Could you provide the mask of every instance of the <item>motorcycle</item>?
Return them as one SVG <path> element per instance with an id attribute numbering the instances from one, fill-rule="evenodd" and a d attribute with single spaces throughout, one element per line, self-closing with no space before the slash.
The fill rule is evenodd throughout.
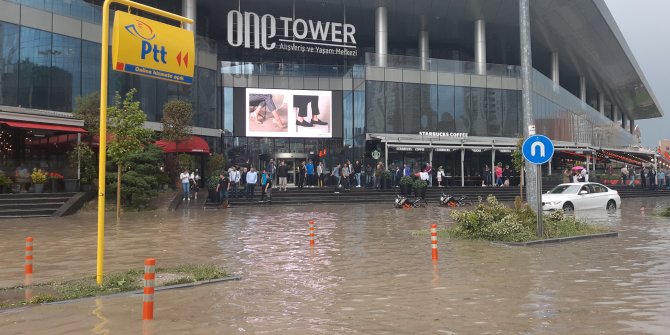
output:
<path id="1" fill-rule="evenodd" d="M 423 198 L 417 197 L 419 198 L 416 198 L 412 201 L 405 197 L 401 195 L 397 195 L 397 198 L 395 199 L 394 206 L 396 208 L 411 208 L 426 207 L 426 202 Z"/>
<path id="2" fill-rule="evenodd" d="M 456 207 L 471 206 L 472 202 L 468 200 L 467 201 L 465 196 L 457 196 L 449 195 L 445 193 L 444 192 L 440 198 L 440 206 L 449 207 Z"/>
<path id="3" fill-rule="evenodd" d="M 401 195 L 397 195 L 397 198 L 395 199 L 394 206 L 396 208 L 410 208 L 412 207 L 412 203 L 405 197 Z"/>

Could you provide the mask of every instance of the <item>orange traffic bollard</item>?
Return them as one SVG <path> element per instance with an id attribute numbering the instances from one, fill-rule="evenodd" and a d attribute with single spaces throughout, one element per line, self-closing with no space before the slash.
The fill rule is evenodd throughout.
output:
<path id="1" fill-rule="evenodd" d="M 25 240 L 25 255 L 24 274 L 28 275 L 33 273 L 33 238 L 28 236 Z"/>
<path id="2" fill-rule="evenodd" d="M 142 320 L 153 320 L 154 300 L 155 276 L 155 267 L 156 261 L 152 258 L 145 259 L 144 287 L 143 304 L 143 313 Z"/>
<path id="3" fill-rule="evenodd" d="M 315 234 L 315 222 L 314 220 L 310 220 L 309 223 L 310 227 L 309 225 L 310 235 L 309 233 L 310 239 L 310 245 L 312 248 L 315 244 L 314 238 Z"/>
<path id="4" fill-rule="evenodd" d="M 433 261 L 438 259 L 437 238 L 437 224 L 432 224 L 430 229 L 431 233 L 431 239 L 432 257 Z"/>

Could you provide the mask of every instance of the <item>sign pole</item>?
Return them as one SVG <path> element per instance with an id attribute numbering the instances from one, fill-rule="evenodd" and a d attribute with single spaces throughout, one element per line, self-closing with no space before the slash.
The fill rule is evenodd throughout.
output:
<path id="1" fill-rule="evenodd" d="M 538 238 L 543 238 L 544 234 L 543 220 L 542 191 L 542 173 L 541 168 L 543 164 L 551 162 L 555 149 L 554 145 L 550 139 L 543 135 L 534 135 L 529 137 L 523 142 L 522 149 L 523 157 L 531 164 L 535 165 L 535 168 L 529 167 L 527 171 L 533 171 L 536 177 L 534 179 L 536 187 L 533 193 L 528 193 L 528 197 L 535 196 L 537 200 L 535 203 L 531 203 L 531 208 L 536 208 L 536 233 Z"/>
<path id="2" fill-rule="evenodd" d="M 536 164 L 537 173 L 536 171 L 537 177 L 537 200 L 538 198 L 536 211 L 537 219 L 537 224 L 536 228 L 537 232 L 537 237 L 542 239 L 544 234 L 543 219 L 542 196 L 542 173 L 541 169 L 542 165 L 540 164 Z"/>
<path id="3" fill-rule="evenodd" d="M 105 185 L 106 168 L 107 113 L 108 79 L 109 35 L 108 31 L 109 27 L 109 8 L 112 3 L 117 3 L 131 7 L 160 16 L 184 23 L 194 23 L 191 19 L 128 0 L 105 0 L 102 7 L 101 59 L 100 80 L 100 119 L 99 142 L 99 163 L 98 186 L 97 256 L 96 267 L 96 281 L 97 285 L 101 286 L 103 282 L 104 239 L 105 207 Z"/>
<path id="4" fill-rule="evenodd" d="M 108 58 L 109 36 L 108 32 L 109 26 L 109 8 L 113 0 L 105 0 L 102 10 L 102 24 L 101 57 L 100 110 L 99 148 L 99 163 L 98 186 L 98 211 L 97 234 L 97 251 L 96 274 L 96 282 L 98 286 L 102 286 L 103 282 L 104 237 L 105 205 L 105 195 L 106 156 L 107 122 Z"/>

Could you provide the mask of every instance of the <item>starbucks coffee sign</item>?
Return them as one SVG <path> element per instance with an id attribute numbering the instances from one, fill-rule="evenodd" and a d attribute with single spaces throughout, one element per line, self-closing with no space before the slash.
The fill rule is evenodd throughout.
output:
<path id="1" fill-rule="evenodd" d="M 355 25 L 336 22 L 326 22 L 287 17 L 276 17 L 269 14 L 260 15 L 253 12 L 243 12 L 236 10 L 231 10 L 227 16 L 227 41 L 230 46 L 258 49 L 316 53 L 329 55 L 358 56 L 355 36 L 356 30 Z M 282 31 L 279 36 L 277 30 Z"/>
<path id="2" fill-rule="evenodd" d="M 419 135 L 423 136 L 432 137 L 455 137 L 466 138 L 468 137 L 468 133 L 464 133 L 446 132 L 419 132 Z"/>

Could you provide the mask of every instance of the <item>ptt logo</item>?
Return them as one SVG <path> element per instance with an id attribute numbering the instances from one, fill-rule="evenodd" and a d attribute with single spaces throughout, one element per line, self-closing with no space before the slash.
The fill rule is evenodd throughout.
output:
<path id="1" fill-rule="evenodd" d="M 132 35 L 141 39 L 142 40 L 141 53 L 141 57 L 144 61 L 149 53 L 153 53 L 153 61 L 167 64 L 166 60 L 167 52 L 164 46 L 151 42 L 156 36 L 155 32 L 151 26 L 144 22 L 139 20 L 135 20 L 135 23 L 125 26 L 126 31 Z"/>

